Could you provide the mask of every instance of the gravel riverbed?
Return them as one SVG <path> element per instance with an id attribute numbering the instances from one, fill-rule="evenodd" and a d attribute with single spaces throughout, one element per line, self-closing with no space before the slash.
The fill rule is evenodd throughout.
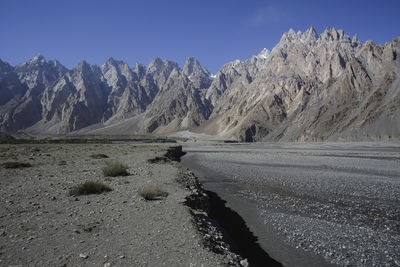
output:
<path id="1" fill-rule="evenodd" d="M 243 199 L 255 207 L 256 213 L 252 215 L 261 220 L 266 228 L 271 228 L 290 248 L 323 258 L 326 265 L 361 266 L 400 266 L 400 143 L 323 143 L 305 144 L 288 144 L 188 145 L 184 148 L 189 153 L 184 159 L 196 174 L 196 170 L 201 173 L 200 180 L 208 189 L 217 188 L 234 198 Z M 301 266 L 295 260 L 289 261 L 279 254 L 277 260 L 288 266 Z M 303 260 L 303 266 L 308 266 L 308 262 Z M 290 254 L 286 257 L 296 257 Z"/>

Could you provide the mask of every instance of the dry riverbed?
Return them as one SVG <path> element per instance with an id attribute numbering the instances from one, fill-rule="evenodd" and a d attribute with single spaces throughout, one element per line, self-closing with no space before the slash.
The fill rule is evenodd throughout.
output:
<path id="1" fill-rule="evenodd" d="M 198 231 L 189 208 L 183 204 L 188 195 L 199 192 L 195 189 L 189 190 L 176 180 L 195 179 L 189 173 L 180 168 L 178 163 L 150 163 L 146 160 L 165 154 L 168 145 L 162 144 L 119 143 L 121 144 L 58 144 L 0 145 L 0 234 L 0 266 L 7 266 L 211 266 L 238 265 L 240 258 L 229 252 L 223 252 L 226 248 L 221 244 L 219 254 L 204 246 L 204 238 L 210 235 Z M 112 191 L 99 194 L 76 196 L 69 196 L 70 189 L 86 181 L 100 181 L 112 188 Z M 117 160 L 129 167 L 127 176 L 105 177 L 101 171 L 108 160 Z M 146 202 L 137 191 L 146 186 L 156 186 L 168 193 L 168 196 Z M 5 162 L 25 162 L 33 166 L 23 168 L 5 168 Z M 204 224 L 209 226 L 212 235 L 220 235 L 206 220 Z M 108 158 L 91 158 L 92 154 L 106 154 Z M 193 180 L 187 181 L 183 184 L 193 184 Z"/>
<path id="2" fill-rule="evenodd" d="M 242 217 L 267 253 L 285 266 L 313 266 L 317 267 L 337 265 L 342 266 L 400 266 L 400 144 L 396 142 L 355 143 L 266 143 L 244 144 L 185 144 L 184 150 L 189 153 L 182 159 L 182 164 L 192 170 L 199 178 L 205 189 L 216 193 L 227 202 L 227 206 L 234 210 Z"/>

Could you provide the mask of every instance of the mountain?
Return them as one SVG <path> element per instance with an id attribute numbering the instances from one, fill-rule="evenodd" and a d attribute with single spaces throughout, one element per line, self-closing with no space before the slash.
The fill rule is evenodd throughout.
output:
<path id="1" fill-rule="evenodd" d="M 183 68 L 183 72 L 193 84 L 194 87 L 197 88 L 202 89 L 206 89 L 210 87 L 212 81 L 210 72 L 205 68 L 201 66 L 199 62 L 196 58 L 192 57 L 189 57 L 186 62 Z"/>
<path id="2" fill-rule="evenodd" d="M 1 129 L 10 132 L 24 129 L 33 125 L 41 119 L 43 107 L 41 101 L 44 91 L 60 78 L 68 70 L 57 61 L 52 61 L 46 62 L 42 55 L 38 55 L 28 62 L 20 64 L 10 69 L 8 64 L 3 65 L 1 73 L 0 89 L 1 93 L 0 121 Z M 7 97 L 3 97 L 3 92 L 9 92 L 4 94 Z"/>
<path id="3" fill-rule="evenodd" d="M 193 57 L 189 57 L 181 70 L 177 63 L 156 58 L 146 66 L 137 63 L 133 68 L 121 61 L 110 58 L 100 67 L 90 65 L 84 61 L 70 71 L 57 61 L 47 61 L 42 55 L 38 55 L 28 62 L 13 66 L 0 60 L 0 130 L 4 132 L 23 131 L 36 134 L 61 133 L 132 134 L 165 134 L 186 130 L 209 134 L 242 141 L 304 141 L 400 139 L 400 36 L 382 46 L 369 41 L 362 43 L 355 36 L 351 38 L 342 31 L 330 27 L 319 35 L 312 27 L 304 32 L 296 32 L 291 29 L 283 35 L 279 43 L 270 51 L 266 49 L 247 60 L 228 62 L 214 76 Z"/>
<path id="4" fill-rule="evenodd" d="M 28 62 L 13 67 L 4 62 L 0 61 L 0 86 L 1 93 L 0 120 L 1 130 L 7 132 L 22 130 L 37 134 L 49 133 L 53 134 L 67 133 L 79 130 L 95 125 L 100 127 L 112 125 L 136 116 L 144 119 L 130 128 L 130 134 L 139 134 L 174 131 L 199 125 L 206 120 L 211 112 L 205 102 L 199 91 L 211 83 L 210 74 L 195 58 L 188 58 L 184 71 L 180 69 L 177 63 L 156 58 L 146 67 L 137 63 L 133 69 L 125 63 L 111 58 L 101 66 L 92 66 L 84 61 L 80 62 L 76 68 L 68 70 L 56 61 L 46 61 L 43 56 L 39 55 Z"/>
<path id="5" fill-rule="evenodd" d="M 207 126 L 211 133 L 217 133 L 237 139 L 249 141 L 260 140 L 281 140 L 285 141 L 296 140 L 304 141 L 333 140 L 355 140 L 373 138 L 398 138 L 400 132 L 399 95 L 400 91 L 399 78 L 399 37 L 384 45 L 375 45 L 371 41 L 361 44 L 356 37 L 351 38 L 342 31 L 328 28 L 320 36 L 311 28 L 304 33 L 291 30 L 283 35 L 279 43 L 266 57 L 263 67 L 249 76 L 246 71 L 238 71 L 232 83 L 216 103 L 211 116 L 214 122 Z M 218 95 L 218 89 L 211 88 L 209 95 Z M 242 64 L 249 65 L 248 60 Z M 232 66 L 241 64 L 233 62 Z"/>

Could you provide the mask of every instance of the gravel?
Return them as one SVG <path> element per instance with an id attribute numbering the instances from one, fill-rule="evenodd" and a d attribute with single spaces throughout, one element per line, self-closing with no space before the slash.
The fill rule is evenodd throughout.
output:
<path id="1" fill-rule="evenodd" d="M 260 217 L 266 226 L 273 227 L 281 237 L 284 242 L 295 248 L 323 257 L 327 263 L 348 266 L 400 266 L 400 143 L 293 143 L 289 144 L 211 145 L 200 146 L 196 145 L 184 147 L 190 153 L 186 158 L 197 163 L 194 168 L 201 169 L 203 173 L 212 173 L 212 177 L 206 175 L 200 182 L 209 183 L 222 183 L 230 190 L 230 194 L 249 201 L 255 205 L 258 213 L 253 215 Z"/>
<path id="2" fill-rule="evenodd" d="M 151 164 L 146 160 L 165 154 L 167 146 L 159 144 L 120 143 L 118 144 L 64 144 L 0 145 L 0 163 L 11 161 L 29 162 L 33 167 L 22 169 L 10 169 L 0 168 L 0 266 L 210 266 L 226 266 L 226 257 L 212 252 L 203 245 L 203 233 L 198 232 L 188 207 L 183 204 L 190 191 L 176 181 L 180 170 L 179 163 Z M 69 196 L 69 189 L 87 180 L 100 181 L 110 186 L 113 190 L 109 192 L 95 195 Z M 104 177 L 101 170 L 107 160 L 117 160 L 129 166 L 129 176 Z M 137 190 L 146 186 L 157 186 L 169 193 L 167 197 L 153 201 L 146 201 L 138 195 Z M 94 153 L 105 153 L 110 159 L 94 159 L 89 156 Z M 65 164 L 58 163 L 65 160 Z"/>

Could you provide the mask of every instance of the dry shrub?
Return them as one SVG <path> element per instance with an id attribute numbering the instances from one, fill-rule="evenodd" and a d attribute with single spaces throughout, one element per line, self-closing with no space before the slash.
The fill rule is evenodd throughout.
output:
<path id="1" fill-rule="evenodd" d="M 75 186 L 70 190 L 69 195 L 72 196 L 86 195 L 93 194 L 100 194 L 104 192 L 108 192 L 113 190 L 109 187 L 109 186 L 101 182 L 92 181 L 88 181 L 84 183 L 76 186 Z"/>
<path id="2" fill-rule="evenodd" d="M 4 168 L 9 169 L 17 169 L 17 168 L 19 169 L 24 168 L 31 167 L 33 166 L 29 163 L 23 162 L 6 162 L 2 164 Z"/>
<path id="3" fill-rule="evenodd" d="M 91 154 L 90 157 L 96 159 L 110 158 L 105 154 L 99 153 L 95 154 Z"/>
<path id="4" fill-rule="evenodd" d="M 146 200 L 156 200 L 161 198 L 162 197 L 167 197 L 168 195 L 168 193 L 155 186 L 148 186 L 143 188 L 138 191 L 139 195 L 145 199 Z"/>
<path id="5" fill-rule="evenodd" d="M 110 162 L 106 162 L 106 166 L 102 169 L 104 177 L 105 176 L 115 177 L 118 176 L 126 176 L 130 174 L 127 172 L 128 166 L 120 162 L 116 161 L 108 161 Z"/>

